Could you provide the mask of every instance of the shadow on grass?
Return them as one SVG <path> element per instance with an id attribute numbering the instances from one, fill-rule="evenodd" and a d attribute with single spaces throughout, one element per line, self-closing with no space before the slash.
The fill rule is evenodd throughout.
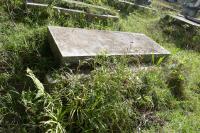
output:
<path id="1" fill-rule="evenodd" d="M 175 19 L 174 19 L 168 15 L 166 16 L 160 20 L 159 24 L 162 30 L 166 36 L 170 40 L 179 48 L 189 50 L 194 50 L 198 52 L 200 52 L 200 28 L 196 27 L 198 26 L 194 26 L 184 23 L 180 22 Z"/>

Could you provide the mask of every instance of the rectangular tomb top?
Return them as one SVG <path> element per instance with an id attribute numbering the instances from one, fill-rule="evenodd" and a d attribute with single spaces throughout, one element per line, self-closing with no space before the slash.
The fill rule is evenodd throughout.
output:
<path id="1" fill-rule="evenodd" d="M 171 17 L 177 20 L 181 21 L 185 23 L 193 26 L 200 27 L 200 24 L 197 23 L 187 19 L 183 16 L 181 15 L 175 16 L 171 16 L 170 14 Z"/>
<path id="2" fill-rule="evenodd" d="M 154 55 L 165 56 L 170 54 L 170 52 L 166 50 L 144 34 L 136 33 L 123 32 L 111 31 L 91 30 L 76 28 L 70 28 L 62 27 L 50 26 L 48 27 L 49 33 L 49 40 L 52 52 L 53 52 L 54 56 L 60 60 L 61 62 L 74 61 L 80 58 L 91 57 L 95 56 L 99 54 L 104 53 L 108 55 L 117 55 L 115 56 L 121 55 L 146 56 L 146 55 L 150 56 L 154 54 Z"/>

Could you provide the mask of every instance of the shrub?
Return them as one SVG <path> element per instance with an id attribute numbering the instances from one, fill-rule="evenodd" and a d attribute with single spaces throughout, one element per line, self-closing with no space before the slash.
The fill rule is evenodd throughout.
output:
<path id="1" fill-rule="evenodd" d="M 180 99 L 184 99 L 186 95 L 185 96 L 186 81 L 185 70 L 184 65 L 175 61 L 174 63 L 168 66 L 167 70 L 167 74 L 166 78 L 168 86 L 171 90 L 172 93 L 176 98 Z"/>
<path id="2" fill-rule="evenodd" d="M 163 18 L 162 18 L 160 22 L 160 26 L 165 34 L 173 41 L 174 41 L 177 46 L 186 49 L 192 49 L 198 51 L 200 50 L 200 28 L 199 28 L 196 26 L 190 25 L 181 21 L 177 20 L 174 18 L 168 15 Z"/>

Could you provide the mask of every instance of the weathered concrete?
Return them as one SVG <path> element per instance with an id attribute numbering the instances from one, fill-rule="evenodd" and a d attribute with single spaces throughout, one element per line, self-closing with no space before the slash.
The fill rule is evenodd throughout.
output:
<path id="1" fill-rule="evenodd" d="M 176 19 L 178 21 L 188 24 L 193 26 L 200 27 L 200 24 L 194 22 L 187 19 L 183 16 L 181 15 L 176 16 L 168 15 L 174 19 Z"/>
<path id="2" fill-rule="evenodd" d="M 139 5 L 125 0 L 118 0 L 119 3 L 118 4 L 122 3 L 120 4 L 126 4 L 133 7 L 133 8 L 140 9 L 148 11 L 153 11 L 155 14 L 157 11 L 157 10 L 152 8 L 148 6 L 143 5 Z"/>
<path id="3" fill-rule="evenodd" d="M 146 56 L 151 56 L 152 58 L 152 55 L 161 56 L 169 55 L 171 53 L 160 46 L 154 41 L 152 40 L 148 37 L 143 34 L 135 33 L 121 32 L 105 31 L 93 30 L 89 30 L 76 28 L 72 28 L 58 27 L 50 26 L 48 27 L 49 33 L 49 39 L 51 48 L 56 58 L 60 60 L 63 63 L 69 61 L 76 61 L 81 58 L 93 57 L 104 52 L 108 55 L 116 55 L 114 56 L 123 55 Z"/>
<path id="4" fill-rule="evenodd" d="M 118 20 L 119 18 L 119 16 L 118 15 L 114 16 L 116 15 L 102 14 L 103 15 L 93 13 L 89 13 L 82 10 L 71 9 L 65 8 L 55 6 L 51 7 L 56 11 L 64 13 L 77 14 L 83 14 L 90 17 L 95 17 L 93 18 L 97 17 L 103 19 L 109 19 Z M 30 7 L 37 8 L 35 7 L 40 8 L 46 8 L 50 5 L 47 4 L 35 3 L 31 1 L 32 2 L 26 1 L 27 8 L 28 7 Z M 101 9 L 103 9 L 102 7 Z M 108 8 L 107 10 L 109 10 Z"/>

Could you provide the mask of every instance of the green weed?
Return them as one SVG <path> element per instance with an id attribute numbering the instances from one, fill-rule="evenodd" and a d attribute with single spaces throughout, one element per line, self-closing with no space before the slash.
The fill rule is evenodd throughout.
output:
<path id="1" fill-rule="evenodd" d="M 147 13 L 130 8 L 127 10 L 128 14 L 124 11 L 120 12 L 120 21 L 104 20 L 97 18 L 89 18 L 83 15 L 74 15 L 55 12 L 50 7 L 46 9 L 27 9 L 22 1 L 18 0 L 4 0 L 5 4 L 1 4 L 0 9 L 0 51 L 1 49 L 0 65 L 0 132 L 129 132 L 144 131 L 148 132 L 152 131 L 199 132 L 199 118 L 200 114 L 199 110 L 199 87 L 200 73 L 198 68 L 200 56 L 197 51 L 183 49 L 177 45 L 185 42 L 195 44 L 199 44 L 198 29 L 192 29 L 192 32 L 187 33 L 188 27 L 179 30 L 172 26 L 160 27 L 160 23 L 159 19 L 168 11 L 162 11 L 156 15 L 152 13 Z M 126 57 L 108 57 L 104 55 L 100 55 L 91 61 L 81 60 L 77 67 L 72 68 L 70 65 L 58 66 L 51 54 L 47 38 L 47 25 L 54 25 L 95 29 L 114 30 L 144 33 L 173 53 L 167 60 L 161 59 L 156 61 L 153 56 L 151 64 L 155 66 L 143 70 L 141 62 L 134 58 Z M 103 0 L 86 0 L 87 3 L 107 6 L 112 10 L 117 7 L 113 7 L 111 1 Z M 46 73 L 57 81 L 50 85 L 45 82 Z M 81 73 L 86 63 L 90 68 L 87 73 Z M 159 1 L 154 1 L 153 7 L 158 7 Z M 132 70 L 129 65 L 136 67 L 138 71 Z M 173 61 L 178 59 L 178 63 Z M 175 38 L 171 37 L 176 34 Z M 181 33 L 176 32 L 181 30 Z M 27 73 L 27 68 L 30 68 Z"/>

